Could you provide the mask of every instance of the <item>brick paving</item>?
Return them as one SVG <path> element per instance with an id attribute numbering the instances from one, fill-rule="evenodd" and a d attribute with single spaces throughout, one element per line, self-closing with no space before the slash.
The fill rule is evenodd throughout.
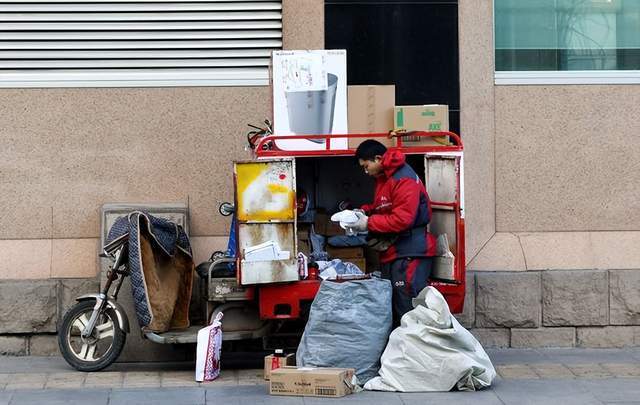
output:
<path id="1" fill-rule="evenodd" d="M 92 373 L 83 373 L 70 369 L 60 358 L 0 357 L 0 405 L 40 404 L 45 403 L 70 405 L 98 403 L 108 405 L 121 404 L 232 404 L 269 403 L 311 404 L 330 401 L 318 398 L 276 397 L 268 395 L 268 384 L 262 378 L 262 370 L 250 368 L 224 369 L 218 380 L 203 384 L 194 382 L 193 364 L 121 364 L 107 371 Z M 593 349 L 526 349 L 520 350 L 505 349 L 501 350 L 488 350 L 499 376 L 490 389 L 474 393 L 390 393 L 366 392 L 331 401 L 336 404 L 348 402 L 398 404 L 429 403 L 519 405 L 530 403 L 591 404 L 638 403 L 640 399 L 640 349 L 597 350 Z"/>

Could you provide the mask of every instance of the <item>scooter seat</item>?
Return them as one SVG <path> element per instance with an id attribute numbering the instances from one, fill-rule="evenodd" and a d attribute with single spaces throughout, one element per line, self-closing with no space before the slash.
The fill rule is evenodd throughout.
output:
<path id="1" fill-rule="evenodd" d="M 235 263 L 226 263 L 222 262 L 215 265 L 212 271 L 211 278 L 224 278 L 235 277 L 236 274 Z M 212 261 L 207 261 L 199 264 L 195 269 L 198 275 L 203 279 L 208 279 L 208 274 Z"/>

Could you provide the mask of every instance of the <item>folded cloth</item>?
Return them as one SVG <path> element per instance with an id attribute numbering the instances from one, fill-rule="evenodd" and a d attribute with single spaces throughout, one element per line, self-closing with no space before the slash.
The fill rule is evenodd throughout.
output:
<path id="1" fill-rule="evenodd" d="M 363 246 L 367 244 L 366 235 L 335 235 L 337 236 L 332 236 L 328 238 L 327 242 L 330 246 L 337 247 L 354 247 Z"/>

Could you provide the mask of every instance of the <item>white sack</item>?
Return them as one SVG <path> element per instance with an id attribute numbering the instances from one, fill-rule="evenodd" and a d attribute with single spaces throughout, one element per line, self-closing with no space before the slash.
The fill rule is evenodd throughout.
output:
<path id="1" fill-rule="evenodd" d="M 195 379 L 197 382 L 210 381 L 214 380 L 219 376 L 220 370 L 220 362 L 222 339 L 221 321 L 223 317 L 223 313 L 219 312 L 213 320 L 210 325 L 199 330 L 197 336 L 197 345 Z"/>
<path id="2" fill-rule="evenodd" d="M 434 287 L 426 287 L 413 301 L 414 309 L 402 317 L 400 326 L 391 333 L 388 344 L 381 358 L 381 368 L 378 376 L 368 381 L 364 388 L 368 390 L 414 392 L 433 391 L 449 391 L 455 387 L 459 390 L 472 391 L 490 386 L 496 375 L 495 370 L 488 356 L 480 344 L 471 333 L 461 326 L 451 314 L 444 297 Z"/>

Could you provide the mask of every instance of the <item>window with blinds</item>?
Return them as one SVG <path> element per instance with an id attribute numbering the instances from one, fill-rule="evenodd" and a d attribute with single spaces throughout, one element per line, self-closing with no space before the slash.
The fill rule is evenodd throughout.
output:
<path id="1" fill-rule="evenodd" d="M 0 87 L 111 87 L 142 86 L 238 86 L 267 85 L 271 51 L 282 48 L 282 1 L 193 0 L 185 1 L 155 0 L 21 0 L 0 0 Z"/>

